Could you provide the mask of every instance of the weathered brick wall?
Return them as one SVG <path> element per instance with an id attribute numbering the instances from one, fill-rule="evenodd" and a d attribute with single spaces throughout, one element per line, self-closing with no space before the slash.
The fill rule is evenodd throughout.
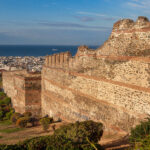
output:
<path id="1" fill-rule="evenodd" d="M 6 92 L 9 97 L 11 97 L 12 101 L 12 104 L 16 112 L 23 113 L 28 111 L 32 112 L 33 115 L 40 115 L 41 111 L 41 76 L 39 75 L 34 75 L 30 74 L 25 71 L 7 71 L 9 72 L 4 72 L 2 76 L 4 92 Z"/>
<path id="2" fill-rule="evenodd" d="M 26 98 L 25 105 L 25 110 L 28 111 L 32 112 L 35 115 L 40 115 L 41 113 L 41 77 L 35 77 L 31 78 L 29 77 L 25 79 L 25 100 Z"/>
<path id="3" fill-rule="evenodd" d="M 56 54 L 51 56 L 47 56 L 45 64 L 42 71 L 42 114 L 45 115 L 47 114 L 54 117 L 73 121 L 90 119 L 103 122 L 107 128 L 125 130 L 123 131 L 128 131 L 141 120 L 150 114 L 150 48 L 150 31 L 149 29 L 150 25 L 149 20 L 143 17 L 139 17 L 137 21 L 135 22 L 131 20 L 121 20 L 114 25 L 113 31 L 109 39 L 100 49 L 92 50 L 85 46 L 80 46 L 74 58 L 68 52 L 66 53 Z M 65 59 L 64 54 L 67 57 L 66 62 Z"/>

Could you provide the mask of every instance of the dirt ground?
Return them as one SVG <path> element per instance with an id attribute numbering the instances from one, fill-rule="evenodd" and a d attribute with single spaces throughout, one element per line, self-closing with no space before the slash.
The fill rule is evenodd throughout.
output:
<path id="1" fill-rule="evenodd" d="M 0 144 L 13 144 L 17 143 L 26 139 L 29 139 L 34 137 L 41 136 L 49 135 L 53 133 L 52 125 L 56 124 L 54 125 L 56 125 L 56 129 L 65 124 L 67 124 L 67 122 L 61 122 L 59 123 L 55 123 L 51 124 L 49 130 L 46 132 L 43 131 L 42 126 L 39 125 L 39 126 L 28 128 L 26 128 L 21 131 L 19 131 L 11 133 L 4 133 L 0 132 L 0 137 L 3 137 L 1 138 L 0 139 Z M 16 126 L 15 125 L 11 125 L 3 126 L 5 125 L 0 125 L 0 130 L 7 129 L 5 128 L 9 129 L 12 128 L 16 128 Z"/>

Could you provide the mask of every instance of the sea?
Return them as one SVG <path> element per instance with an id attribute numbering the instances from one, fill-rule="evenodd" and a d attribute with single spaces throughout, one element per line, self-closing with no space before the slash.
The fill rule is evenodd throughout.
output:
<path id="1" fill-rule="evenodd" d="M 66 46 L 62 45 L 64 46 L 52 45 L 0 45 L 0 56 L 23 56 L 21 57 L 26 56 L 36 56 L 34 57 L 43 56 L 50 55 L 54 53 L 58 53 L 68 51 L 70 51 L 73 57 L 75 55 L 79 46 Z M 95 49 L 99 47 L 100 46 L 87 46 L 90 48 Z"/>

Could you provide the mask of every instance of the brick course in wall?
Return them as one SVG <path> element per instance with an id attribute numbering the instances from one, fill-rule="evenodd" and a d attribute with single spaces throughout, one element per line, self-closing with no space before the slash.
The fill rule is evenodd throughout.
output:
<path id="1" fill-rule="evenodd" d="M 3 72 L 2 78 L 3 80 L 3 85 L 4 91 L 12 100 L 12 104 L 15 109 L 15 111 L 21 113 L 28 112 L 32 112 L 33 115 L 40 115 L 41 113 L 41 75 L 39 74 L 31 74 L 25 71 L 10 71 L 6 72 Z"/>

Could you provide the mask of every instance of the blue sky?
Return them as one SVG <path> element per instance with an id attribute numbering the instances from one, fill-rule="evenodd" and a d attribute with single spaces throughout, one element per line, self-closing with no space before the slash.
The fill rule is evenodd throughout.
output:
<path id="1" fill-rule="evenodd" d="M 145 16 L 150 17 L 150 0 L 0 0 L 0 44 L 33 44 L 56 45 L 80 45 L 84 44 L 89 45 L 101 45 L 108 37 L 111 31 L 114 22 L 120 19 L 125 18 L 130 18 L 135 20 L 139 16 Z"/>

